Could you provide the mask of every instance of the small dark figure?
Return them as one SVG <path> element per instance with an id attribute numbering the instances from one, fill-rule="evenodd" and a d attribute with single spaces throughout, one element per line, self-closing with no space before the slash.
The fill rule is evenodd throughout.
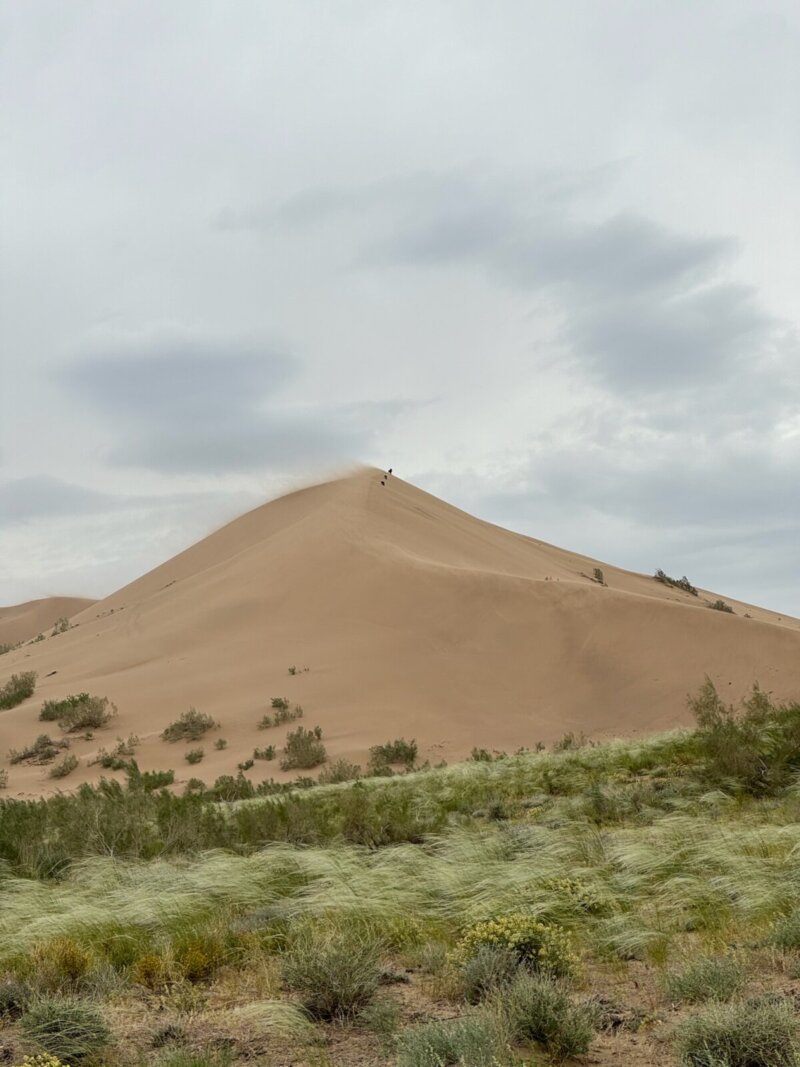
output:
<path id="1" fill-rule="evenodd" d="M 382 479 L 380 484 L 383 486 L 385 486 L 386 483 L 384 479 Z"/>
<path id="2" fill-rule="evenodd" d="M 387 473 L 389 474 L 387 475 L 391 475 L 393 470 L 392 468 L 389 468 Z"/>

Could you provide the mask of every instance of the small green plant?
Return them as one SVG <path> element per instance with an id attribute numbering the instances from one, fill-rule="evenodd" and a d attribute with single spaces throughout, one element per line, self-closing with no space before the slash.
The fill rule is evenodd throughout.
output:
<path id="1" fill-rule="evenodd" d="M 175 773 L 173 769 L 161 771 L 157 770 L 147 771 L 141 771 L 135 760 L 131 760 L 125 768 L 128 781 L 128 786 L 131 791 L 141 791 L 146 793 L 161 789 L 174 783 Z"/>
<path id="2" fill-rule="evenodd" d="M 18 674 L 12 674 L 11 678 L 0 689 L 0 709 L 4 710 L 14 708 L 34 694 L 37 676 L 36 672 L 29 671 Z"/>
<path id="3" fill-rule="evenodd" d="M 698 590 L 691 584 L 686 576 L 679 579 L 670 578 L 663 570 L 658 569 L 654 576 L 656 581 L 666 585 L 680 589 L 694 596 L 698 596 Z"/>
<path id="4" fill-rule="evenodd" d="M 36 741 L 20 750 L 10 750 L 9 759 L 12 764 L 17 764 L 23 762 L 28 762 L 34 765 L 42 765 L 52 762 L 60 751 L 69 747 L 69 742 L 65 740 L 52 740 L 46 733 L 37 737 Z"/>
<path id="5" fill-rule="evenodd" d="M 593 580 L 599 584 L 605 586 L 604 573 L 600 567 L 593 567 Z"/>
<path id="6" fill-rule="evenodd" d="M 0 790 L 7 788 L 8 784 L 8 772 L 4 769 L 0 769 Z"/>
<path id="7" fill-rule="evenodd" d="M 709 1000 L 728 1001 L 741 989 L 744 983 L 744 976 L 741 968 L 733 959 L 708 957 L 694 961 L 680 971 L 668 973 L 664 978 L 663 985 L 665 995 L 673 1002 L 697 1003 Z"/>
<path id="8" fill-rule="evenodd" d="M 0 655 L 2 655 L 12 651 L 19 646 L 15 644 L 5 643 L 0 643 Z"/>
<path id="9" fill-rule="evenodd" d="M 235 777 L 231 775 L 223 775 L 218 777 L 211 788 L 210 793 L 214 800 L 231 802 L 251 798 L 257 794 L 254 786 L 240 770 Z"/>
<path id="10" fill-rule="evenodd" d="M 318 781 L 320 785 L 341 783 L 351 781 L 357 781 L 360 777 L 361 770 L 360 766 L 342 758 L 334 761 L 324 768 L 320 773 Z"/>
<path id="11" fill-rule="evenodd" d="M 495 994 L 495 1004 L 514 1042 L 519 1044 L 537 1042 L 544 1046 L 552 1060 L 558 1062 L 587 1053 L 594 1031 L 594 1013 L 590 1006 L 575 1002 L 562 984 L 542 974 L 522 974 Z"/>
<path id="12" fill-rule="evenodd" d="M 283 959 L 282 973 L 286 987 L 299 994 L 304 1007 L 314 1018 L 326 1020 L 351 1018 L 371 1001 L 379 985 L 381 974 L 380 962 L 382 946 L 374 941 L 346 930 L 313 931 L 305 929 L 295 940 Z"/>
<path id="13" fill-rule="evenodd" d="M 68 618 L 64 617 L 60 617 L 54 624 L 51 636 L 55 636 L 66 632 L 72 628 Z"/>
<path id="14" fill-rule="evenodd" d="M 67 776 L 79 766 L 79 758 L 70 752 L 50 768 L 49 777 L 55 779 L 60 779 Z"/>
<path id="15" fill-rule="evenodd" d="M 276 748 L 273 744 L 262 748 L 255 748 L 253 751 L 253 759 L 256 760 L 272 761 L 276 756 Z"/>
<path id="16" fill-rule="evenodd" d="M 561 927 L 542 922 L 532 916 L 519 913 L 513 913 L 495 919 L 477 923 L 470 927 L 458 943 L 453 953 L 455 961 L 463 965 L 476 954 L 481 946 L 495 946 L 508 948 L 514 953 L 519 963 L 534 972 L 541 972 L 554 977 L 569 977 L 575 972 L 578 962 L 569 933 Z"/>
<path id="17" fill-rule="evenodd" d="M 293 708 L 289 707 L 288 702 L 283 698 L 273 698 L 272 705 L 276 710 L 273 715 L 265 714 L 258 724 L 258 729 L 266 729 L 288 723 L 303 717 L 304 711 L 300 705 L 295 705 Z"/>
<path id="18" fill-rule="evenodd" d="M 370 748 L 370 767 L 379 768 L 399 764 L 411 768 L 417 759 L 418 747 L 415 740 L 407 741 L 403 737 Z"/>
<path id="19" fill-rule="evenodd" d="M 226 739 L 222 738 L 218 738 L 214 744 L 215 749 L 220 751 L 226 749 L 228 743 Z"/>
<path id="20" fill-rule="evenodd" d="M 188 750 L 185 754 L 185 760 L 192 765 L 199 763 L 204 757 L 204 748 L 195 748 Z"/>
<path id="21" fill-rule="evenodd" d="M 36 946 L 31 955 L 31 961 L 35 969 L 35 983 L 42 990 L 63 992 L 74 991 L 91 969 L 93 962 L 92 954 L 72 937 L 60 936 Z"/>
<path id="22" fill-rule="evenodd" d="M 520 971 L 520 962 L 516 953 L 510 948 L 500 945 L 486 945 L 479 946 L 476 953 L 464 962 L 461 978 L 464 996 L 468 1003 L 475 1004 L 479 1003 L 496 990 L 509 984 Z"/>
<path id="23" fill-rule="evenodd" d="M 717 599 L 712 602 L 708 602 L 708 605 L 711 609 L 726 613 L 735 613 L 733 608 L 721 599 Z"/>
<path id="24" fill-rule="evenodd" d="M 246 771 L 250 769 L 254 766 L 254 758 L 249 758 L 244 761 L 240 762 L 237 766 L 240 771 Z"/>
<path id="25" fill-rule="evenodd" d="M 90 694 L 85 692 L 77 694 L 69 695 L 61 700 L 49 700 L 44 702 L 40 710 L 39 717 L 40 721 L 57 721 L 73 708 L 90 699 Z"/>
<path id="26" fill-rule="evenodd" d="M 127 739 L 117 738 L 117 743 L 110 752 L 101 747 L 89 764 L 98 764 L 104 768 L 116 770 L 126 769 L 128 765 L 128 757 L 133 756 L 140 740 L 136 735 L 130 734 Z"/>
<path id="27" fill-rule="evenodd" d="M 219 725 L 212 717 L 200 712 L 192 706 L 175 721 L 165 728 L 161 735 L 162 739 L 171 742 L 182 740 L 194 741 L 199 739 L 206 733 Z"/>
<path id="28" fill-rule="evenodd" d="M 280 765 L 282 770 L 299 769 L 309 769 L 324 763 L 327 755 L 325 747 L 322 741 L 322 730 L 318 725 L 312 730 L 307 730 L 300 725 L 296 730 L 289 732 Z"/>
<path id="29" fill-rule="evenodd" d="M 499 1024 L 491 1015 L 475 1015 L 461 1018 L 430 1022 L 408 1028 L 399 1036 L 397 1067 L 481 1067 L 494 1067 L 498 1064 L 508 1062 L 506 1042 Z"/>
<path id="30" fill-rule="evenodd" d="M 797 1067 L 796 1025 L 791 1000 L 711 1005 L 685 1021 L 677 1030 L 677 1045 L 681 1063 L 687 1067 Z"/>
<path id="31" fill-rule="evenodd" d="M 72 695 L 60 701 L 47 701 L 43 705 L 39 716 L 40 720 L 49 721 L 56 719 L 63 730 L 72 733 L 88 729 L 96 729 L 105 726 L 117 712 L 116 707 L 105 697 L 90 696 L 87 692 L 76 695 Z"/>
<path id="32" fill-rule="evenodd" d="M 63 1058 L 64 1062 L 72 1064 L 94 1057 L 102 1051 L 110 1041 L 111 1034 L 99 1012 L 85 1001 L 66 997 L 45 997 L 34 1001 L 21 1018 L 19 1024 L 23 1036 L 49 1053 Z"/>
<path id="33" fill-rule="evenodd" d="M 287 699 L 283 697 L 275 697 L 271 698 L 271 708 L 281 711 L 287 711 L 290 705 Z"/>

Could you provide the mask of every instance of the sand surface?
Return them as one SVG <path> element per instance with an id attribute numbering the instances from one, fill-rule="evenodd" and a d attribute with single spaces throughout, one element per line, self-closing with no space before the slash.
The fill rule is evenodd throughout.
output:
<path id="1" fill-rule="evenodd" d="M 8 644 L 12 645 L 34 639 L 41 633 L 47 635 L 51 633 L 56 622 L 62 618 L 68 618 L 90 607 L 95 601 L 87 598 L 69 597 L 48 597 L 9 607 L 0 607 L 0 645 Z"/>
<path id="2" fill-rule="evenodd" d="M 142 740 L 137 757 L 142 768 L 174 769 L 179 783 L 197 775 L 209 783 L 251 755 L 255 745 L 282 744 L 288 727 L 260 731 L 256 726 L 275 695 L 305 707 L 305 726 L 321 725 L 329 754 L 365 763 L 368 746 L 400 736 L 418 740 L 421 760 L 462 760 L 475 746 L 505 750 L 556 740 L 568 730 L 598 738 L 662 731 L 690 721 L 685 699 L 709 674 L 725 696 L 737 701 L 757 681 L 779 699 L 800 698 L 800 621 L 736 602 L 722 593 L 701 590 L 698 598 L 638 575 L 482 522 L 393 476 L 383 487 L 380 472 L 371 469 L 274 500 L 238 519 L 126 587 L 74 615 L 75 629 L 0 658 L 0 685 L 15 671 L 36 670 L 40 681 L 33 699 L 0 715 L 0 766 L 9 767 L 6 753 L 46 731 L 58 736 L 57 724 L 37 721 L 42 700 L 84 691 L 107 696 L 119 707 L 116 720 L 89 740 L 72 741 L 82 766 L 60 783 L 47 778 L 47 767 L 12 766 L 6 795 L 39 795 L 100 778 L 100 767 L 86 765 L 99 746 L 112 747 L 116 737 L 134 733 Z M 201 742 L 206 758 L 193 768 L 183 758 L 191 744 L 162 742 L 159 732 L 191 705 L 221 721 L 221 727 Z M 276 762 L 256 762 L 251 778 L 283 777 Z M 720 596 L 737 610 L 734 616 L 709 609 L 705 601 Z M 608 583 L 602 587 L 589 577 L 599 564 Z M 229 742 L 225 751 L 213 749 L 218 736 Z"/>

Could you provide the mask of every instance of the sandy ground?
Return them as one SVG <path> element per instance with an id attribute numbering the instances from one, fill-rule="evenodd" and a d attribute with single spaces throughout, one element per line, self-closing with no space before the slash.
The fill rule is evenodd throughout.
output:
<path id="1" fill-rule="evenodd" d="M 93 605 L 95 601 L 87 598 L 69 597 L 49 597 L 28 602 L 10 607 L 0 608 L 0 645 L 7 644 L 11 645 L 36 638 L 39 633 L 50 634 L 57 620 L 75 615 Z"/>
<path id="2" fill-rule="evenodd" d="M 282 744 L 288 727 L 258 731 L 272 696 L 284 696 L 305 709 L 304 725 L 321 725 L 329 754 L 364 762 L 369 746 L 401 735 L 419 741 L 420 758 L 434 762 L 467 757 L 473 746 L 510 750 L 556 739 L 569 730 L 595 737 L 634 736 L 690 722 L 685 697 L 709 675 L 727 698 L 737 700 L 757 681 L 779 699 L 800 697 L 800 621 L 730 600 L 726 595 L 701 590 L 698 598 L 657 582 L 480 521 L 394 477 L 384 487 L 376 469 L 306 489 L 260 506 L 106 599 L 86 607 L 71 619 L 76 627 L 42 642 L 25 646 L 0 658 L 0 685 L 16 670 L 38 671 L 36 696 L 17 708 L 0 713 L 0 766 L 8 766 L 6 751 L 33 740 L 45 724 L 38 723 L 41 700 L 83 691 L 108 696 L 120 710 L 113 724 L 90 739 L 72 742 L 82 766 L 59 784 L 47 778 L 47 768 L 12 766 L 7 795 L 37 795 L 98 778 L 100 769 L 85 764 L 98 747 L 133 732 L 142 740 L 138 755 L 142 768 L 174 768 L 179 781 L 234 772 L 256 745 Z M 160 741 L 161 730 L 192 704 L 222 723 L 204 739 L 203 763 L 191 768 L 182 757 L 189 746 Z M 282 775 L 276 764 L 257 761 L 253 780 Z M 735 615 L 709 610 L 706 601 L 720 595 L 737 610 Z M 606 586 L 589 577 L 601 565 Z M 228 740 L 225 751 L 215 751 L 217 736 Z"/>

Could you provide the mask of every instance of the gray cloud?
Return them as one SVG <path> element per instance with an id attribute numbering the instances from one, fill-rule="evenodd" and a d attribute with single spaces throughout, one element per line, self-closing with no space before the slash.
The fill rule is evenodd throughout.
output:
<path id="1" fill-rule="evenodd" d="M 210 344 L 202 338 L 154 336 L 138 343 L 112 343 L 103 351 L 76 360 L 61 373 L 65 384 L 85 397 L 114 427 L 114 442 L 108 454 L 109 462 L 176 474 L 197 472 L 214 474 L 261 469 L 288 469 L 311 462 L 339 460 L 362 452 L 379 429 L 409 408 L 409 402 L 396 400 L 322 406 L 305 404 L 288 388 L 301 371 L 297 360 L 252 343 L 235 340 Z"/>
<path id="2" fill-rule="evenodd" d="M 68 483 L 49 476 L 29 476 L 0 483 L 0 527 L 35 519 L 61 517 L 67 515 L 87 515 L 109 510 L 115 506 L 115 498 L 110 495 Z"/>

